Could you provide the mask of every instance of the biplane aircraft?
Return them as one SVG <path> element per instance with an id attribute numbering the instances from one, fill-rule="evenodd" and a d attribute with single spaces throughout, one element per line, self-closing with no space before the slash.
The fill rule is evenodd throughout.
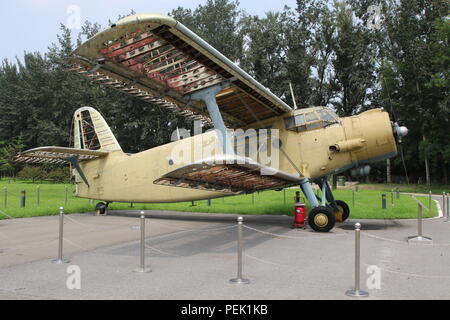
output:
<path id="1" fill-rule="evenodd" d="M 72 54 L 70 72 L 88 78 L 95 84 L 111 87 L 214 129 L 135 154 L 128 154 L 124 152 L 100 113 L 89 106 L 78 109 L 74 115 L 74 148 L 43 147 L 23 152 L 16 157 L 16 161 L 29 164 L 52 163 L 70 163 L 75 180 L 77 197 L 100 200 L 96 207 L 97 212 L 105 213 L 110 202 L 158 203 L 203 200 L 269 189 L 281 190 L 291 186 L 300 186 L 312 209 L 308 214 L 308 223 L 315 231 L 326 232 L 332 229 L 337 221 L 343 221 L 349 217 L 349 206 L 344 202 L 334 198 L 326 177 L 352 169 L 357 174 L 368 173 L 368 164 L 395 156 L 397 152 L 396 141 L 407 135 L 407 129 L 390 121 L 389 114 L 380 109 L 373 109 L 352 117 L 340 118 L 330 109 L 325 107 L 293 109 L 256 80 L 179 22 L 168 16 L 156 14 L 137 14 L 125 18 L 85 42 Z M 323 192 L 321 197 L 313 193 L 312 182 L 317 183 Z M 256 141 L 257 148 L 250 147 Z"/>

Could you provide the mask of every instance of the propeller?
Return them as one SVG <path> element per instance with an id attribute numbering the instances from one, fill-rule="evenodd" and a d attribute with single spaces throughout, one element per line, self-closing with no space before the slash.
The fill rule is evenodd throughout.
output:
<path id="1" fill-rule="evenodd" d="M 392 124 L 393 132 L 399 147 L 402 163 L 404 170 L 406 178 L 407 183 L 409 186 L 409 179 L 408 175 L 405 161 L 404 156 L 402 142 L 402 138 L 406 136 L 408 133 L 408 128 L 404 126 L 400 126 L 398 122 L 398 119 L 395 113 L 394 106 L 393 106 L 389 90 L 389 87 L 388 87 L 385 79 L 383 78 L 388 96 L 389 100 L 390 108 L 390 112 L 392 116 L 393 121 Z"/>

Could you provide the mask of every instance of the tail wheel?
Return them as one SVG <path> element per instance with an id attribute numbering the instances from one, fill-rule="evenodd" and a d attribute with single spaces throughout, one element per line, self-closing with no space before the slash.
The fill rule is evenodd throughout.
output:
<path id="1" fill-rule="evenodd" d="M 341 200 L 336 200 L 336 204 L 338 208 L 340 214 L 342 218 L 342 221 L 346 221 L 349 217 L 350 213 L 350 211 L 349 207 L 347 203 Z"/>
<path id="2" fill-rule="evenodd" d="M 95 211 L 97 215 L 104 215 L 106 214 L 107 206 L 105 203 L 101 202 L 97 204 L 95 208 Z"/>
<path id="3" fill-rule="evenodd" d="M 335 214 L 333 210 L 327 207 L 319 206 L 320 207 L 313 208 L 310 212 L 308 216 L 308 223 L 314 231 L 321 232 L 328 232 L 334 227 L 336 219 Z"/>

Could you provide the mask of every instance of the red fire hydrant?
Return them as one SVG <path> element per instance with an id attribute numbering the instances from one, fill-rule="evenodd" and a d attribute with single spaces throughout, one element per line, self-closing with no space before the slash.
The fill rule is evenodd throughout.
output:
<path id="1" fill-rule="evenodd" d="M 293 227 L 296 228 L 301 227 L 305 227 L 306 213 L 306 204 L 302 203 L 296 203 L 295 206 L 295 213 Z"/>

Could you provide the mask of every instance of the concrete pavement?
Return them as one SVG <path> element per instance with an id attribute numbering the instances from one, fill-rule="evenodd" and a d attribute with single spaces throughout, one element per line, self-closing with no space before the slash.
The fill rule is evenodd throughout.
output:
<path id="1" fill-rule="evenodd" d="M 354 220 L 335 226 L 333 232 L 325 234 L 314 233 L 309 230 L 294 230 L 289 227 L 293 218 L 284 216 L 245 216 L 244 240 L 244 275 L 252 284 L 240 286 L 229 284 L 228 280 L 236 276 L 236 215 L 168 212 L 148 212 L 146 249 L 147 263 L 153 271 L 147 274 L 138 274 L 131 271 L 139 266 L 139 212 L 121 211 L 105 217 L 95 217 L 90 214 L 70 215 L 65 224 L 65 255 L 71 259 L 71 264 L 81 268 L 81 290 L 69 290 L 66 285 L 68 265 L 54 265 L 49 262 L 57 254 L 57 216 L 8 221 L 0 221 L 0 299 L 353 299 L 345 296 L 345 291 L 352 288 L 354 279 Z M 450 224 L 440 219 L 424 220 L 424 235 L 433 237 L 433 245 L 409 245 L 405 238 L 416 234 L 417 225 L 415 220 L 362 220 L 361 255 L 361 288 L 370 292 L 370 299 L 450 299 Z M 380 271 L 380 289 L 367 288 L 367 279 L 373 279 L 373 274 L 366 274 L 367 266 Z"/>

